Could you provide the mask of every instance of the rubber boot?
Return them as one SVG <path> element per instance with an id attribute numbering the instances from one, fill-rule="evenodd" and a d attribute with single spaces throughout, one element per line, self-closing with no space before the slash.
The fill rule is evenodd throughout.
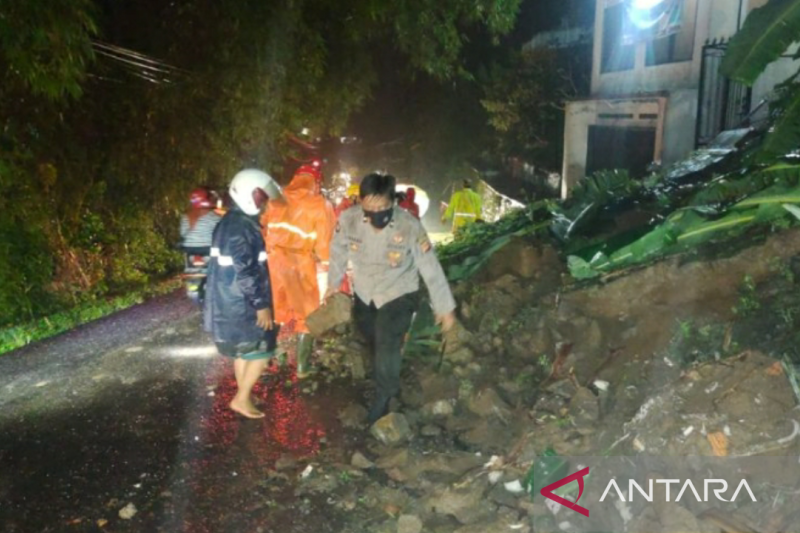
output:
<path id="1" fill-rule="evenodd" d="M 297 335 L 296 357 L 297 359 L 297 375 L 298 379 L 304 379 L 311 374 L 310 360 L 314 344 L 314 338 L 307 333 Z"/>

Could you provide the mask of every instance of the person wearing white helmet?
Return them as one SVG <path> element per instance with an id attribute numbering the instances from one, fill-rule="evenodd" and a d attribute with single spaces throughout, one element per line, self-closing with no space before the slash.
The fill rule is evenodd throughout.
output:
<path id="1" fill-rule="evenodd" d="M 267 360 L 274 355 L 277 343 L 277 328 L 273 321 L 274 314 L 269 272 L 263 239 L 258 219 L 270 196 L 278 194 L 280 189 L 267 173 L 255 169 L 247 169 L 236 174 L 231 183 L 229 193 L 235 205 L 221 220 L 214 231 L 207 283 L 208 287 L 204 312 L 205 329 L 210 332 L 220 354 L 232 358 L 238 390 L 230 405 L 232 410 L 248 418 L 261 418 L 265 416 L 252 402 L 251 392 L 266 366 Z"/>

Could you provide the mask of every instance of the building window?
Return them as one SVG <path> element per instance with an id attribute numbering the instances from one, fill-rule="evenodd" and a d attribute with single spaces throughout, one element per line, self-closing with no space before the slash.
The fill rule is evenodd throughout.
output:
<path id="1" fill-rule="evenodd" d="M 634 68 L 635 52 L 634 44 L 623 44 L 623 29 L 625 17 L 625 5 L 621 2 L 605 8 L 603 20 L 601 69 L 602 73 L 625 71 Z"/>
<path id="2" fill-rule="evenodd" d="M 697 0 L 683 0 L 675 3 L 681 8 L 680 17 L 680 30 L 669 35 L 653 39 L 647 42 L 645 61 L 646 66 L 654 66 L 687 61 L 691 61 L 693 57 L 697 9 Z"/>

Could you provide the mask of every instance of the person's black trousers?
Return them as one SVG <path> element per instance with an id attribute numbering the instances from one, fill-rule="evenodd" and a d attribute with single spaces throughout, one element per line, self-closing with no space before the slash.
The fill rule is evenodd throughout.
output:
<path id="1" fill-rule="evenodd" d="M 377 388 L 375 401 L 369 413 L 370 424 L 386 414 L 389 402 L 400 391 L 400 378 L 403 344 L 414 314 L 417 310 L 419 297 L 416 292 L 396 298 L 379 309 L 373 303 L 368 304 L 355 296 L 354 315 L 357 326 L 366 339 L 374 355 L 374 376 Z"/>

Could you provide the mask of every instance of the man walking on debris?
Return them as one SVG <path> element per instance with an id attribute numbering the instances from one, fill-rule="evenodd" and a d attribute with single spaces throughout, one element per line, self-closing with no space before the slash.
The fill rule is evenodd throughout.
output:
<path id="1" fill-rule="evenodd" d="M 452 218 L 452 230 L 454 233 L 459 229 L 480 219 L 482 210 L 482 200 L 480 195 L 472 190 L 469 180 L 464 180 L 462 190 L 454 192 L 451 198 L 446 211 L 442 218 L 442 223 Z"/>
<path id="2" fill-rule="evenodd" d="M 421 275 L 429 291 L 433 308 L 443 330 L 448 331 L 455 322 L 454 310 L 456 305 L 443 270 L 435 254 L 431 243 L 419 220 L 403 209 L 394 205 L 395 177 L 387 175 L 369 174 L 360 184 L 361 208 L 353 208 L 343 213 L 336 227 L 331 247 L 331 259 L 327 297 L 333 294 L 341 284 L 348 259 L 353 262 L 353 282 L 355 295 L 354 316 L 358 327 L 366 338 L 374 355 L 375 367 L 376 397 L 369 413 L 369 423 L 372 424 L 387 413 L 390 400 L 399 392 L 402 349 L 405 336 L 410 328 L 412 317 L 417 308 L 419 296 L 419 279 Z"/>
<path id="3" fill-rule="evenodd" d="M 218 350 L 222 355 L 232 358 L 238 390 L 229 407 L 246 418 L 261 418 L 265 416 L 252 402 L 251 391 L 266 366 L 267 359 L 274 354 L 277 342 L 277 332 L 273 324 L 272 298 L 264 244 L 257 217 L 267 203 L 267 193 L 272 181 L 270 176 L 260 170 L 248 169 L 238 173 L 230 184 L 230 194 L 236 205 L 219 222 L 213 236 L 204 319 L 205 327 L 212 335 Z"/>

